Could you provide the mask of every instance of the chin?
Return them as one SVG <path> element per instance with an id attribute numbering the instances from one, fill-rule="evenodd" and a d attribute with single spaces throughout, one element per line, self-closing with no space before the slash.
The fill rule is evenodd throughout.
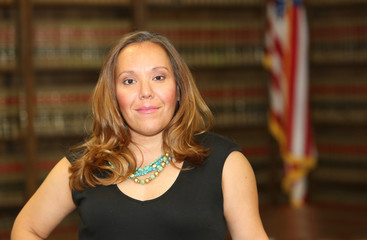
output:
<path id="1" fill-rule="evenodd" d="M 140 127 L 140 129 L 135 131 L 137 132 L 135 133 L 137 133 L 144 136 L 154 136 L 159 134 L 162 133 L 163 129 L 164 128 L 154 128 L 144 127 Z"/>

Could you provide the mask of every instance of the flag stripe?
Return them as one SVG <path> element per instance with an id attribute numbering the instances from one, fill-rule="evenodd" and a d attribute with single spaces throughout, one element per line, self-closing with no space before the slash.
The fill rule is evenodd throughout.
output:
<path id="1" fill-rule="evenodd" d="M 305 100 L 307 92 L 305 89 L 308 89 L 305 68 L 306 70 L 306 59 L 305 55 L 306 53 L 305 48 L 306 44 L 303 42 L 305 38 L 302 25 L 304 21 L 298 21 L 302 14 L 301 10 L 295 10 L 297 15 L 294 20 L 298 33 L 294 34 L 300 37 L 296 40 L 298 44 L 297 49 L 296 56 L 297 62 L 295 62 L 296 78 L 294 79 L 295 83 L 295 94 L 294 98 L 296 106 L 293 118 L 295 119 L 295 126 L 293 132 L 293 141 L 294 145 L 291 151 L 297 156 L 302 156 L 305 152 L 305 140 L 307 125 L 307 118 L 305 109 L 308 107 L 305 103 Z"/>

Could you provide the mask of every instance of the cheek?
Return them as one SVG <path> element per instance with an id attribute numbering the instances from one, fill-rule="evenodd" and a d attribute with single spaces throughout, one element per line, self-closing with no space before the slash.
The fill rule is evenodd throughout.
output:
<path id="1" fill-rule="evenodd" d="M 176 92 L 176 88 L 173 90 L 169 91 L 169 93 L 166 93 L 164 97 L 165 102 L 170 105 L 174 107 L 176 106 L 177 98 Z"/>
<path id="2" fill-rule="evenodd" d="M 131 101 L 128 96 L 130 95 L 126 94 L 123 93 L 119 92 L 118 92 L 116 98 L 117 96 L 117 101 L 119 105 L 119 109 L 120 107 L 121 112 L 124 112 L 124 110 L 128 109 L 131 102 Z"/>

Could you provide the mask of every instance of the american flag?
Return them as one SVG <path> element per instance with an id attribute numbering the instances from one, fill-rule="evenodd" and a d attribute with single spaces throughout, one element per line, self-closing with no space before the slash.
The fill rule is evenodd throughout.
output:
<path id="1" fill-rule="evenodd" d="M 267 9 L 266 49 L 265 60 L 265 64 L 269 71 L 271 77 L 269 85 L 270 102 L 269 121 L 269 127 L 271 132 L 279 144 L 282 157 L 284 161 L 284 176 L 282 182 L 282 186 L 284 190 L 289 196 L 290 203 L 295 207 L 305 205 L 307 192 L 307 173 L 316 165 L 316 149 L 313 140 L 310 118 L 309 103 L 308 52 L 308 30 L 306 12 L 302 4 L 301 0 L 269 0 Z"/>

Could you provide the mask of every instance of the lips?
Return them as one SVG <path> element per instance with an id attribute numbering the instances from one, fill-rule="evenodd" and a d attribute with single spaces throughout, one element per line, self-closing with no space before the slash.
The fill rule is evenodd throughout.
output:
<path id="1" fill-rule="evenodd" d="M 143 114 L 148 114 L 156 112 L 159 108 L 160 107 L 152 106 L 143 106 L 138 108 L 137 107 L 136 111 Z"/>

